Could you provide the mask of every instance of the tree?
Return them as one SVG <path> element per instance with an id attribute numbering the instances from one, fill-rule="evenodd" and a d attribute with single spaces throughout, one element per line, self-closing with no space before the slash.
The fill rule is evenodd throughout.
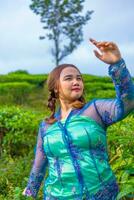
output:
<path id="1" fill-rule="evenodd" d="M 41 22 L 45 24 L 44 25 L 43 28 L 47 30 L 46 37 L 45 36 L 41 36 L 40 39 L 44 39 L 47 37 L 49 40 L 53 40 L 54 44 L 54 48 L 52 48 L 52 54 L 54 57 L 56 65 L 58 65 L 61 60 L 65 57 L 72 53 L 82 41 L 83 39 L 83 35 L 82 28 L 88 21 L 93 11 L 87 11 L 85 15 L 85 16 L 80 15 L 83 9 L 83 4 L 86 0 L 32 0 L 32 4 L 30 6 L 34 13 L 41 16 Z"/>

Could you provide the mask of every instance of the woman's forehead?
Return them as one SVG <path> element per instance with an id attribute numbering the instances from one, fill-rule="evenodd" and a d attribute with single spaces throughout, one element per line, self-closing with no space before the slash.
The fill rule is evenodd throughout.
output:
<path id="1" fill-rule="evenodd" d="M 60 77 L 62 77 L 66 75 L 79 75 L 80 73 L 76 68 L 72 67 L 68 67 L 64 68 L 61 72 Z"/>

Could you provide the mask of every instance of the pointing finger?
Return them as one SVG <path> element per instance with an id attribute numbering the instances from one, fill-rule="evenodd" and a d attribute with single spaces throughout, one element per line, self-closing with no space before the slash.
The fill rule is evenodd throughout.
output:
<path id="1" fill-rule="evenodd" d="M 102 55 L 96 50 L 94 50 L 95 56 L 100 59 L 102 58 Z"/>
<path id="2" fill-rule="evenodd" d="M 96 46 L 97 46 L 97 43 L 99 43 L 95 40 L 91 38 L 90 39 L 89 38 L 90 42 Z"/>

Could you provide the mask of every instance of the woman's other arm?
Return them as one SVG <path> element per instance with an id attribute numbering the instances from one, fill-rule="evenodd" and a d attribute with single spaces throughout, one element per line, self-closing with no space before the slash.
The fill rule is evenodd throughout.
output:
<path id="1" fill-rule="evenodd" d="M 41 124 L 38 132 L 38 135 L 36 149 L 35 157 L 33 165 L 28 182 L 28 183 L 23 193 L 23 195 L 35 197 L 33 198 L 36 198 L 38 192 L 41 184 L 46 172 L 46 169 L 48 165 L 48 161 L 46 156 L 45 155 L 43 148 L 43 142 L 41 134 Z"/>

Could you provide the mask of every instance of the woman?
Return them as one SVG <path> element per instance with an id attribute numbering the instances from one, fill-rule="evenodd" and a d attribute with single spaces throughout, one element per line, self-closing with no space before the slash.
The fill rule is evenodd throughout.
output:
<path id="1" fill-rule="evenodd" d="M 33 165 L 27 186 L 22 194 L 36 198 L 39 188 L 48 167 L 48 176 L 45 181 L 44 188 L 44 199 L 47 200 L 96 200 L 115 200 L 119 191 L 115 176 L 111 169 L 108 160 L 106 133 L 107 127 L 126 117 L 134 108 L 134 86 L 130 75 L 121 56 L 120 52 L 116 44 L 112 42 L 98 42 L 92 39 L 89 40 L 98 48 L 100 52 L 96 50 L 94 52 L 97 58 L 106 63 L 110 64 L 109 69 L 109 74 L 111 77 L 115 86 L 116 92 L 116 98 L 112 99 L 94 99 L 91 101 L 86 103 L 83 96 L 84 90 L 83 80 L 80 71 L 74 65 L 68 64 L 61 65 L 55 68 L 49 75 L 47 84 L 50 95 L 48 102 L 48 106 L 52 112 L 51 116 L 40 124 L 37 142 L 37 146 L 34 164 Z M 56 107 L 56 101 L 58 101 L 60 106 L 57 112 L 55 111 Z"/>

